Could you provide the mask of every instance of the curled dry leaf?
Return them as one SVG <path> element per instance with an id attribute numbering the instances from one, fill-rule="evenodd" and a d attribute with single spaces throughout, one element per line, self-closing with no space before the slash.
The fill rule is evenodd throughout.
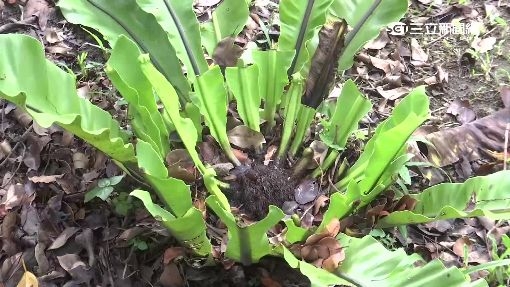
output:
<path id="1" fill-rule="evenodd" d="M 383 59 L 371 56 L 367 54 L 361 53 L 360 53 L 357 58 L 366 64 L 370 64 L 374 66 L 376 68 L 381 70 L 387 75 L 398 74 L 405 71 L 405 68 L 400 61 L 393 60 L 389 59 Z"/>
<path id="2" fill-rule="evenodd" d="M 83 247 L 87 252 L 89 263 L 88 261 L 89 266 L 94 266 L 95 264 L 96 259 L 94 251 L 94 238 L 92 230 L 89 228 L 85 228 L 80 234 L 76 235 L 75 240 L 75 241 Z"/>
<path id="3" fill-rule="evenodd" d="M 234 128 L 228 132 L 228 138 L 231 143 L 243 149 L 253 148 L 257 148 L 261 146 L 266 141 L 262 133 L 255 131 L 244 125 L 241 125 Z"/>
<path id="4" fill-rule="evenodd" d="M 44 148 L 51 140 L 50 136 L 37 137 L 31 134 L 27 135 L 28 146 L 27 151 L 23 160 L 24 164 L 31 169 L 38 170 L 41 162 L 40 155 L 41 152 Z"/>
<path id="5" fill-rule="evenodd" d="M 264 162 L 262 163 L 267 166 L 271 162 L 274 155 L 278 149 L 279 148 L 275 145 L 272 145 L 268 147 L 266 154 L 264 157 Z"/>
<path id="6" fill-rule="evenodd" d="M 34 192 L 24 185 L 18 184 L 10 185 L 3 199 L 2 205 L 3 205 L 6 211 L 7 211 L 15 207 L 20 206 L 24 204 L 32 201 L 34 197 Z"/>
<path id="7" fill-rule="evenodd" d="M 83 153 L 79 152 L 77 152 L 72 155 L 73 160 L 73 165 L 75 169 L 86 169 L 88 166 L 89 160 L 88 156 Z"/>

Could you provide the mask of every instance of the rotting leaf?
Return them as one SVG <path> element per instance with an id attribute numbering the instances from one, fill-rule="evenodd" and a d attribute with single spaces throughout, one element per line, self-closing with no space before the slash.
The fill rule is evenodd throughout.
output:
<path id="1" fill-rule="evenodd" d="M 259 148 L 264 142 L 265 144 L 265 139 L 262 133 L 253 130 L 243 125 L 241 125 L 234 128 L 228 132 L 228 138 L 231 143 L 243 149 L 254 148 Z"/>
<path id="2" fill-rule="evenodd" d="M 495 152 L 503 152 L 506 126 L 510 117 L 510 109 L 503 109 L 491 115 L 463 125 L 459 127 L 452 128 L 432 133 L 425 136 L 425 140 L 431 143 L 434 147 L 429 147 L 426 151 L 422 151 L 431 162 L 441 167 L 458 162 L 464 156 L 470 161 L 480 159 L 490 151 Z"/>
<path id="3" fill-rule="evenodd" d="M 346 21 L 338 22 L 323 26 L 319 33 L 319 43 L 312 60 L 309 74 L 307 80 L 305 93 L 301 100 L 302 104 L 315 109 L 319 106 L 327 95 L 328 95 L 336 74 L 340 53 L 344 45 L 344 38 L 347 28 Z"/>

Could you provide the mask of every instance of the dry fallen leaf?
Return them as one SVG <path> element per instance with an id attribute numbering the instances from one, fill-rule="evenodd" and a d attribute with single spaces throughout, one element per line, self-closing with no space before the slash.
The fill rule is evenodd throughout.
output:
<path id="1" fill-rule="evenodd" d="M 38 24 L 42 31 L 46 30 L 46 25 L 50 14 L 52 10 L 49 6 L 47 1 L 45 0 L 28 0 L 28 1 L 25 6 L 24 12 L 23 14 L 25 18 L 33 16 L 37 16 L 38 18 Z"/>
<path id="2" fill-rule="evenodd" d="M 411 57 L 413 64 L 417 65 L 421 65 L 426 62 L 427 62 L 428 58 L 428 54 L 423 50 L 418 42 L 415 38 L 411 38 Z"/>
<path id="3" fill-rule="evenodd" d="M 179 271 L 179 269 L 176 264 L 172 263 L 171 264 L 165 265 L 164 269 L 161 275 L 160 274 L 159 283 L 164 287 L 178 287 L 185 286 L 184 281 Z"/>
<path id="4" fill-rule="evenodd" d="M 59 175 L 55 175 L 43 176 L 37 176 L 29 177 L 29 180 L 33 182 L 34 183 L 50 183 L 54 182 L 58 179 L 63 177 L 63 174 Z"/>
<path id="5" fill-rule="evenodd" d="M 257 148 L 261 146 L 265 141 L 264 135 L 262 133 L 255 131 L 244 125 L 241 125 L 234 128 L 228 132 L 228 138 L 230 142 L 238 147 L 245 149 L 252 148 Z"/>
<path id="6" fill-rule="evenodd" d="M 235 38 L 231 37 L 228 37 L 220 41 L 215 49 L 212 57 L 217 64 L 221 67 L 232 67 L 236 66 L 238 60 L 241 56 L 243 52 L 242 48 L 235 44 Z"/>
<path id="7" fill-rule="evenodd" d="M 485 53 L 493 49 L 495 44 L 496 44 L 497 39 L 494 37 L 490 37 L 483 39 L 477 38 L 474 40 L 471 46 L 472 48 L 481 53 Z"/>
<path id="8" fill-rule="evenodd" d="M 467 248 L 468 255 L 472 248 L 472 243 L 468 237 L 467 237 L 464 236 L 455 241 L 455 242 L 452 249 L 454 253 L 458 256 L 462 258 L 464 257 L 464 249 Z"/>
<path id="9" fill-rule="evenodd" d="M 264 165 L 269 165 L 269 164 L 272 160 L 272 158 L 276 152 L 278 148 L 276 145 L 272 145 L 268 147 L 266 155 L 264 157 Z"/>
<path id="10" fill-rule="evenodd" d="M 474 111 L 472 109 L 470 104 L 468 100 L 464 100 L 456 99 L 450 104 L 446 112 L 455 116 L 459 122 L 463 124 L 471 122 L 475 120 L 476 119 L 476 115 Z"/>
<path id="11" fill-rule="evenodd" d="M 166 249 L 164 253 L 163 260 L 164 264 L 169 264 L 173 262 L 174 260 L 175 259 L 184 256 L 186 251 L 185 248 L 181 247 L 171 247 L 167 249 Z"/>
<path id="12" fill-rule="evenodd" d="M 383 87 L 379 86 L 376 89 L 378 93 L 386 99 L 389 100 L 395 100 L 407 94 L 411 91 L 411 89 L 406 87 L 400 87 L 393 89 L 387 90 L 383 90 Z"/>
<path id="13" fill-rule="evenodd" d="M 186 182 L 193 182 L 196 178 L 195 170 L 195 166 L 193 161 L 190 156 L 187 150 L 183 149 L 175 149 L 168 153 L 166 157 L 166 161 L 168 166 L 168 171 L 170 176 L 180 179 Z"/>
<path id="14" fill-rule="evenodd" d="M 386 30 L 382 30 L 378 37 L 367 43 L 365 46 L 366 49 L 377 50 L 379 50 L 383 48 L 387 45 L 390 40 Z"/>
<path id="15" fill-rule="evenodd" d="M 505 107 L 506 108 L 510 108 L 510 86 L 502 86 L 500 89 L 500 93 L 502 101 Z"/>
<path id="16" fill-rule="evenodd" d="M 426 135 L 425 139 L 433 144 L 435 148 L 429 147 L 426 151 L 422 151 L 430 161 L 439 166 L 443 166 L 455 163 L 465 157 L 470 161 L 479 160 L 490 151 L 502 152 L 504 148 L 506 126 L 510 117 L 510 109 L 504 109 L 488 116 L 463 125 L 459 127 L 443 130 Z"/>
<path id="17" fill-rule="evenodd" d="M 70 238 L 80 229 L 76 227 L 68 227 L 58 236 L 48 248 L 47 250 L 50 250 L 57 249 L 65 245 L 69 239 Z"/>
<path id="18" fill-rule="evenodd" d="M 33 273 L 26 271 L 25 271 L 21 279 L 17 285 L 17 287 L 39 287 L 37 278 Z"/>

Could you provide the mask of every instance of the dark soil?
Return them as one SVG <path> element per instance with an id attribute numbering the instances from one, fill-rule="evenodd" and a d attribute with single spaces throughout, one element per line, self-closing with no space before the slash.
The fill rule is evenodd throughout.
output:
<path id="1" fill-rule="evenodd" d="M 243 166 L 236 168 L 233 172 L 236 177 L 231 184 L 231 188 L 227 194 L 234 205 L 239 206 L 242 212 L 254 219 L 260 220 L 267 214 L 269 206 L 274 205 L 281 207 L 285 201 L 289 201 L 294 200 L 294 191 L 299 182 L 291 178 L 291 171 L 287 169 L 281 168 L 276 165 L 270 165 L 266 166 L 260 163 L 253 163 L 252 166 Z"/>

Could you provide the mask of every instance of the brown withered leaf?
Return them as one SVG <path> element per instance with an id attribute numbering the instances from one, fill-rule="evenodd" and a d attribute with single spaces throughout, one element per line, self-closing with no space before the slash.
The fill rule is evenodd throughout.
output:
<path id="1" fill-rule="evenodd" d="M 462 258 L 464 257 L 464 249 L 467 248 L 467 252 L 469 253 L 472 249 L 472 243 L 468 237 L 462 237 L 455 241 L 455 243 L 452 249 L 454 253 L 458 256 Z"/>
<path id="2" fill-rule="evenodd" d="M 57 256 L 57 259 L 60 265 L 73 279 L 78 286 L 81 283 L 86 283 L 88 286 L 92 277 L 92 270 L 88 267 L 86 265 L 77 254 L 65 254 L 67 255 Z"/>
<path id="3" fill-rule="evenodd" d="M 29 177 L 29 180 L 33 182 L 34 183 L 51 183 L 57 181 L 57 179 L 62 178 L 63 176 L 63 174 L 59 175 L 55 175 L 41 176 L 37 176 Z"/>
<path id="4" fill-rule="evenodd" d="M 313 57 L 309 73 L 306 84 L 306 90 L 301 102 L 305 105 L 315 109 L 319 106 L 328 94 L 336 74 L 339 56 L 344 46 L 344 39 L 347 28 L 346 21 L 334 22 L 330 25 L 326 25 L 322 27 L 319 33 L 319 44 Z"/>
<path id="5" fill-rule="evenodd" d="M 47 1 L 45 0 L 28 0 L 25 6 L 24 12 L 24 16 L 26 17 L 37 16 L 38 18 L 38 24 L 42 31 L 46 30 L 46 25 L 48 21 L 49 17 L 52 12 L 52 8 L 50 8 Z"/>
<path id="6" fill-rule="evenodd" d="M 184 256 L 186 252 L 186 249 L 182 247 L 171 247 L 167 249 L 166 249 L 164 253 L 163 260 L 164 264 L 169 264 L 173 262 L 174 260 L 175 259 Z"/>
<path id="7" fill-rule="evenodd" d="M 232 67 L 236 66 L 238 60 L 241 56 L 244 50 L 239 46 L 235 44 L 235 37 L 227 37 L 219 42 L 217 46 L 214 51 L 212 58 L 216 64 L 223 68 L 228 67 Z"/>
<path id="8" fill-rule="evenodd" d="M 505 107 L 506 108 L 510 108 L 510 86 L 503 86 L 500 88 L 500 92 L 501 98 Z"/>
<path id="9" fill-rule="evenodd" d="M 269 165 L 269 164 L 272 160 L 272 159 L 278 148 L 276 145 L 272 145 L 268 147 L 266 155 L 264 157 L 264 165 Z"/>
<path id="10" fill-rule="evenodd" d="M 456 99 L 450 104 L 446 112 L 455 116 L 459 122 L 463 124 L 471 122 L 475 120 L 476 119 L 476 115 L 474 111 L 472 109 L 470 104 L 468 100 L 464 100 Z"/>
<path id="11" fill-rule="evenodd" d="M 443 166 L 455 163 L 460 161 L 464 155 L 468 161 L 472 161 L 480 159 L 491 152 L 503 152 L 504 148 L 506 126 L 510 119 L 510 109 L 506 108 L 499 111 L 491 115 L 463 125 L 459 127 L 452 128 L 432 133 L 425 136 L 426 140 L 434 145 L 434 148 L 430 147 L 421 152 L 433 163 L 439 166 Z"/>
<path id="12" fill-rule="evenodd" d="M 428 55 L 422 48 L 418 42 L 415 38 L 411 38 L 411 56 L 412 62 L 413 64 L 418 66 L 422 65 L 426 62 L 428 61 Z"/>
<path id="13" fill-rule="evenodd" d="M 32 134 L 27 135 L 28 147 L 28 151 L 25 155 L 23 161 L 25 165 L 31 169 L 36 170 L 39 168 L 41 161 L 40 156 L 41 152 L 44 148 L 51 140 L 50 136 L 37 137 Z"/>
<path id="14" fill-rule="evenodd" d="M 228 132 L 228 138 L 231 143 L 238 147 L 243 149 L 254 148 L 260 147 L 265 141 L 264 135 L 262 133 L 255 131 L 244 125 L 241 125 L 234 128 Z"/>
<path id="15" fill-rule="evenodd" d="M 161 275 L 160 274 L 159 283 L 164 287 L 178 287 L 185 286 L 184 280 L 182 277 L 176 264 L 172 263 L 171 264 L 165 265 L 164 269 Z"/>
<path id="16" fill-rule="evenodd" d="M 58 236 L 48 248 L 47 250 L 50 250 L 57 249 L 65 245 L 70 238 L 80 229 L 76 227 L 68 227 Z"/>
<path id="17" fill-rule="evenodd" d="M 195 167 L 194 163 L 186 149 L 175 149 L 168 153 L 166 157 L 166 161 L 168 165 L 168 171 L 170 176 L 180 179 L 186 182 L 193 182 L 196 178 Z"/>
<path id="18" fill-rule="evenodd" d="M 389 100 L 395 100 L 407 94 L 411 91 L 411 89 L 406 87 L 400 87 L 393 89 L 387 90 L 383 90 L 383 87 L 380 86 L 376 88 L 377 92 L 386 99 Z"/>
<path id="19" fill-rule="evenodd" d="M 374 50 L 379 50 L 383 48 L 387 45 L 390 40 L 386 30 L 382 30 L 378 37 L 374 39 L 365 45 L 364 48 Z"/>

